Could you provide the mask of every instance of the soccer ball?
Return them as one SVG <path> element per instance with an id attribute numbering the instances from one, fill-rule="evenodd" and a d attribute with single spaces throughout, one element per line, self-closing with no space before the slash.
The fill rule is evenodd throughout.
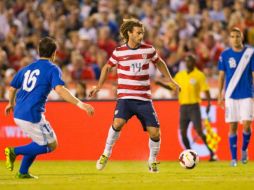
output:
<path id="1" fill-rule="evenodd" d="M 191 149 L 187 149 L 182 152 L 181 153 L 179 157 L 179 161 L 181 166 L 184 168 L 188 169 L 192 169 L 197 165 L 199 161 L 199 157 L 197 153 L 195 153 L 197 152 Z"/>

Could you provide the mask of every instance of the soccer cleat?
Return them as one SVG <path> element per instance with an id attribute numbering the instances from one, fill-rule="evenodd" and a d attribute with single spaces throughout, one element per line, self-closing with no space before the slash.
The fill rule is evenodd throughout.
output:
<path id="1" fill-rule="evenodd" d="M 241 157 L 241 161 L 243 164 L 247 164 L 248 160 L 248 154 L 247 149 L 246 151 L 242 151 Z"/>
<path id="2" fill-rule="evenodd" d="M 154 173 L 158 173 L 159 171 L 158 166 L 159 162 L 152 162 L 148 164 L 149 168 L 149 172 Z"/>
<path id="3" fill-rule="evenodd" d="M 6 168 L 11 171 L 13 171 L 14 167 L 14 163 L 16 158 L 16 154 L 14 152 L 14 148 L 8 147 L 5 148 L 6 164 Z"/>
<path id="4" fill-rule="evenodd" d="M 22 174 L 19 172 L 18 172 L 15 177 L 19 179 L 38 179 L 38 176 L 35 176 L 28 173 L 26 174 Z"/>
<path id="5" fill-rule="evenodd" d="M 109 158 L 105 155 L 101 155 L 99 159 L 96 163 L 96 168 L 99 170 L 103 170 L 107 163 L 108 159 Z"/>
<path id="6" fill-rule="evenodd" d="M 231 167 L 236 167 L 237 165 L 237 160 L 232 160 L 230 164 Z"/>

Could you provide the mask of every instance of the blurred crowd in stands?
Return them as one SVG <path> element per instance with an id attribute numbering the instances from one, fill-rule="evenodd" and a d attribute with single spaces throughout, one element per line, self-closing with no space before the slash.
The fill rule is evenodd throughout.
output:
<path id="1" fill-rule="evenodd" d="M 36 48 L 41 37 L 48 36 L 54 37 L 58 43 L 58 50 L 56 63 L 62 68 L 64 81 L 69 88 L 73 89 L 73 93 L 80 93 L 85 100 L 87 87 L 94 83 L 99 78 L 101 68 L 107 61 L 115 47 L 122 43 L 119 34 L 119 28 L 124 18 L 139 18 L 144 24 L 146 29 L 145 42 L 154 45 L 161 57 L 165 60 L 172 75 L 184 68 L 183 58 L 186 52 L 194 52 L 199 60 L 197 66 L 206 73 L 209 80 L 217 79 L 217 62 L 220 54 L 228 45 L 227 30 L 235 26 L 239 27 L 245 35 L 245 44 L 254 45 L 254 0 L 132 0 L 0 0 L 0 99 L 8 98 L 7 90 L 11 79 L 18 70 L 39 57 Z M 154 79 L 161 77 L 154 67 L 150 67 L 150 75 Z M 113 69 L 110 78 L 115 86 L 116 73 Z M 49 99 L 59 99 L 53 92 Z"/>

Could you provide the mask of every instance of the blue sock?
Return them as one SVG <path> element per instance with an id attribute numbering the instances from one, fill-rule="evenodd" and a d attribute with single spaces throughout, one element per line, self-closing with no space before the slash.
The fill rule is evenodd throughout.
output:
<path id="1" fill-rule="evenodd" d="M 17 155 L 35 155 L 35 156 L 39 154 L 42 154 L 50 152 L 50 148 L 46 145 L 41 146 L 34 142 L 33 142 L 29 144 L 24 146 L 15 147 L 14 149 L 14 153 Z"/>
<path id="2" fill-rule="evenodd" d="M 35 155 L 24 155 L 24 157 L 23 157 L 19 172 L 22 174 L 27 174 L 29 170 L 29 169 L 36 157 Z"/>
<path id="3" fill-rule="evenodd" d="M 246 151 L 247 150 L 251 135 L 251 132 L 247 133 L 243 132 L 243 138 L 242 151 Z"/>
<path id="4" fill-rule="evenodd" d="M 233 160 L 237 160 L 237 135 L 231 135 L 233 136 L 229 136 L 230 149 L 232 158 Z"/>

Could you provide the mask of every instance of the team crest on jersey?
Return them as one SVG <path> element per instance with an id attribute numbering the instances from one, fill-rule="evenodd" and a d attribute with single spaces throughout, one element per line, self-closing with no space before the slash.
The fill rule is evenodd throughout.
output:
<path id="1" fill-rule="evenodd" d="M 236 68 L 236 62 L 234 58 L 230 57 L 228 63 L 229 61 L 229 67 L 232 68 Z"/>
<path id="2" fill-rule="evenodd" d="M 147 54 L 142 54 L 142 58 L 144 59 L 147 59 Z"/>

